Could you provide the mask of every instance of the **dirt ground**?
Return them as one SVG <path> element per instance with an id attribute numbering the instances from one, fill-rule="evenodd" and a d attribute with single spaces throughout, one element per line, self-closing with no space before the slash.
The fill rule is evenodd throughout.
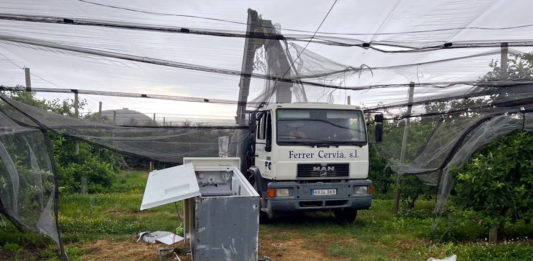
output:
<path id="1" fill-rule="evenodd" d="M 132 238 L 131 240 L 114 242 L 106 240 L 99 240 L 95 242 L 88 242 L 78 246 L 84 251 L 83 260 L 159 260 L 158 249 L 170 247 L 163 244 L 138 243 Z M 345 260 L 343 259 L 334 259 L 326 254 L 326 249 L 319 249 L 306 247 L 306 239 L 292 239 L 288 240 L 260 240 L 259 245 L 259 257 L 267 257 L 273 261 L 294 261 L 307 260 L 312 261 L 317 260 Z M 182 249 L 188 249 L 188 246 L 183 243 L 179 243 L 171 247 Z M 191 259 L 189 255 L 179 255 L 181 261 L 190 261 Z M 172 260 L 171 256 L 167 256 L 162 260 Z"/>

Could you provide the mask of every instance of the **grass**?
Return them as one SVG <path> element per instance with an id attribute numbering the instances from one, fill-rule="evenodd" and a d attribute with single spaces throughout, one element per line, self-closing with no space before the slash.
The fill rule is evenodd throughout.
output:
<path id="1" fill-rule="evenodd" d="M 526 237 L 533 234 L 531 224 L 522 223 L 509 227 L 508 231 L 517 235 L 518 240 L 498 245 L 488 244 L 484 239 L 486 231 L 475 222 L 462 219 L 456 212 L 447 213 L 436 220 L 432 213 L 434 201 L 418 201 L 415 209 L 395 215 L 391 213 L 392 199 L 375 199 L 371 210 L 360 211 L 354 224 L 339 224 L 334 222 L 328 212 L 304 213 L 295 213 L 274 223 L 260 226 L 260 255 L 268 256 L 273 260 L 426 260 L 430 257 L 443 258 L 457 253 L 459 260 L 533 260 L 533 242 Z M 72 194 L 62 194 L 60 200 L 60 222 L 69 257 L 73 260 L 104 259 L 98 257 L 100 248 L 90 247 L 102 243 L 104 248 L 114 241 L 119 248 L 123 242 L 133 249 L 142 244 L 133 243 L 137 232 L 148 230 L 152 231 L 159 230 L 173 231 L 181 223 L 177 216 L 175 206 L 171 204 L 144 211 L 139 211 L 147 173 L 140 171 L 126 171 L 119 174 L 109 193 L 88 195 Z M 11 224 L 0 228 L 0 260 L 55 260 L 55 246 L 52 241 L 41 235 L 33 233 L 19 233 Z M 157 258 L 153 247 L 148 246 L 145 255 Z M 132 256 L 123 259 L 140 259 L 134 252 Z M 436 230 L 432 228 L 436 221 L 440 222 Z M 178 203 L 177 207 L 181 212 L 182 206 Z"/>

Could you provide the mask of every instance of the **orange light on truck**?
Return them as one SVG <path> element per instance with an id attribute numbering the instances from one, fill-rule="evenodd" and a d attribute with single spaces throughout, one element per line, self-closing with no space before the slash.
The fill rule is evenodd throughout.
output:
<path id="1" fill-rule="evenodd" d="M 270 198 L 274 198 L 276 195 L 276 190 L 272 188 L 270 188 L 267 190 L 267 194 Z"/>
<path id="2" fill-rule="evenodd" d="M 373 194 L 374 192 L 374 187 L 372 186 L 370 186 L 369 190 L 369 194 Z"/>

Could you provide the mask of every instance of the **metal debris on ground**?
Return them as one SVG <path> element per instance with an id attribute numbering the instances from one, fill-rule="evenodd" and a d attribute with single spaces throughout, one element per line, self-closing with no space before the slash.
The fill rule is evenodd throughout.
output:
<path id="1" fill-rule="evenodd" d="M 159 242 L 163 243 L 167 245 L 171 245 L 175 243 L 179 242 L 183 240 L 183 237 L 177 235 L 171 232 L 165 231 L 158 231 L 152 232 L 147 231 L 143 232 L 139 232 L 137 242 L 143 240 L 144 242 L 151 243 Z"/>

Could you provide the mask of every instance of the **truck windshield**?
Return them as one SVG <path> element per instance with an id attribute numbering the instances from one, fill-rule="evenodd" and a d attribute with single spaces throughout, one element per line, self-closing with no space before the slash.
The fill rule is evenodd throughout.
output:
<path id="1" fill-rule="evenodd" d="M 277 144 L 282 145 L 296 144 L 315 145 L 362 145 L 366 144 L 366 132 L 362 112 L 357 110 L 310 109 L 278 109 L 276 114 L 277 124 Z"/>

